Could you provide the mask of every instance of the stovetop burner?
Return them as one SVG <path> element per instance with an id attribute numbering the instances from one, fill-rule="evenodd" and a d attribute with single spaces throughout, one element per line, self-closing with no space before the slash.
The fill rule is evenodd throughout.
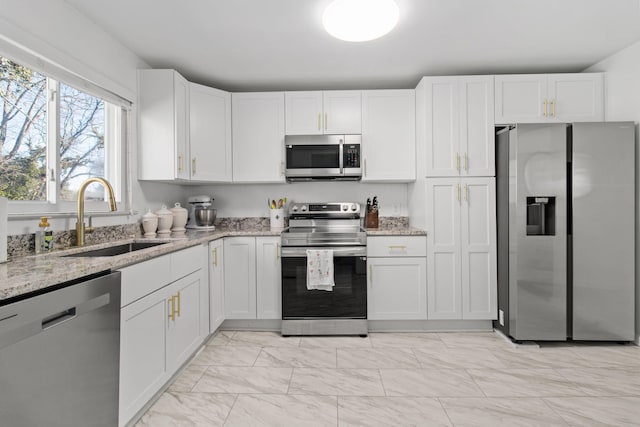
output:
<path id="1" fill-rule="evenodd" d="M 293 203 L 289 209 L 289 228 L 282 233 L 282 246 L 359 246 L 366 245 L 366 233 L 360 224 L 360 218 L 361 208 L 359 203 L 351 202 L 325 202 L 321 203 Z"/>

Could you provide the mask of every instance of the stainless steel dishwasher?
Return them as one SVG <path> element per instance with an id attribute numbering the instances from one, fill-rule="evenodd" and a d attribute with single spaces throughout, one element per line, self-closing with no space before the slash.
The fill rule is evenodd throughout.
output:
<path id="1" fill-rule="evenodd" d="M 78 283 L 67 283 L 47 292 L 0 307 L 0 425 L 13 427 L 64 426 L 118 426 L 120 295 L 120 272 L 91 277 Z"/>

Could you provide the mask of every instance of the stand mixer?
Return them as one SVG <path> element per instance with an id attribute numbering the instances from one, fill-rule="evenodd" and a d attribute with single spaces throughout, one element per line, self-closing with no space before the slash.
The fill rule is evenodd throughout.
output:
<path id="1" fill-rule="evenodd" d="M 189 206 L 189 218 L 186 227 L 188 229 L 205 230 L 215 230 L 215 226 L 214 224 L 216 216 L 216 210 L 211 208 L 212 203 L 214 199 L 212 197 L 205 195 L 198 196 L 192 196 L 187 199 Z"/>

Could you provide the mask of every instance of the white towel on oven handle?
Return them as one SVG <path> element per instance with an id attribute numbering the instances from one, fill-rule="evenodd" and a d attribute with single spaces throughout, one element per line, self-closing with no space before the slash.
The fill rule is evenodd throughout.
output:
<path id="1" fill-rule="evenodd" d="M 329 249 L 306 249 L 307 259 L 307 290 L 317 290 L 332 291 L 335 285 L 334 274 L 333 251 Z"/>

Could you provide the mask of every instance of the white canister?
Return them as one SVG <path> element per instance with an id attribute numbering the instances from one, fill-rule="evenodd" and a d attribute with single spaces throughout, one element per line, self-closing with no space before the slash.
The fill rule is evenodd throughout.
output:
<path id="1" fill-rule="evenodd" d="M 185 226 L 188 220 L 188 213 L 187 209 L 181 207 L 180 203 L 175 203 L 174 208 L 168 210 L 172 212 L 173 218 L 173 225 L 171 231 L 174 232 L 185 232 Z"/>
<path id="2" fill-rule="evenodd" d="M 171 233 L 171 229 L 173 222 L 173 216 L 172 212 L 167 209 L 166 205 L 162 205 L 161 209 L 155 212 L 158 217 L 158 235 L 167 235 Z"/>
<path id="3" fill-rule="evenodd" d="M 156 231 L 158 227 L 158 216 L 154 214 L 148 209 L 147 213 L 142 217 L 142 224 L 144 232 L 144 237 L 156 237 Z"/>
<path id="4" fill-rule="evenodd" d="M 280 231 L 284 229 L 284 208 L 278 209 L 270 209 L 270 227 L 271 231 Z"/>

